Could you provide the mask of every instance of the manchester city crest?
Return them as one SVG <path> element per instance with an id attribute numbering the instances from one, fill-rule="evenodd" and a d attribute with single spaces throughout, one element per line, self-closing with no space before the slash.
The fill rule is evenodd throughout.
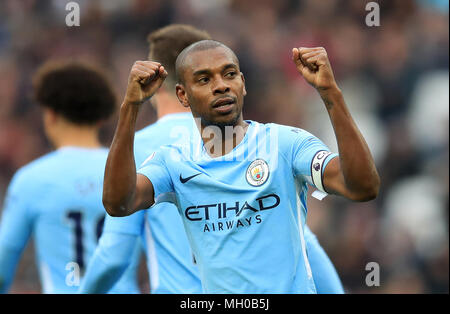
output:
<path id="1" fill-rule="evenodd" d="M 253 186 L 260 186 L 266 182 L 269 176 L 269 169 L 268 165 L 265 161 L 261 159 L 257 159 L 251 163 L 247 169 L 246 174 L 246 179 L 249 184 Z"/>

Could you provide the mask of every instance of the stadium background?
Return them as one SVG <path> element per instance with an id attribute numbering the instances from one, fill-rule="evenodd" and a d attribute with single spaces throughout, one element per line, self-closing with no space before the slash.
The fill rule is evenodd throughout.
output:
<path id="1" fill-rule="evenodd" d="M 39 109 L 30 97 L 32 74 L 43 61 L 54 58 L 77 58 L 100 64 L 108 73 L 121 101 L 132 63 L 147 56 L 146 36 L 150 31 L 171 23 L 188 23 L 204 29 L 236 51 L 246 78 L 248 95 L 245 100 L 244 117 L 263 122 L 275 122 L 304 128 L 315 134 L 336 151 L 336 145 L 326 111 L 317 93 L 302 80 L 290 60 L 291 48 L 301 46 L 324 46 L 327 50 L 339 85 L 343 91 L 347 104 L 371 147 L 382 181 L 379 198 L 367 203 L 353 203 L 331 196 L 320 202 L 314 199 L 309 200 L 308 223 L 335 264 L 348 293 L 449 293 L 449 261 L 448 225 L 449 181 L 449 70 L 448 1 L 403 0 L 375 1 L 381 6 L 380 27 L 368 27 L 365 23 L 367 0 L 330 0 L 324 1 L 302 0 L 182 0 L 121 1 L 117 0 L 78 0 L 81 10 L 81 27 L 66 27 L 66 0 L 2 0 L 0 4 L 0 206 L 11 177 L 17 169 L 51 149 L 44 137 Z M 16 293 L 40 293 L 32 242 L 27 248 L 20 263 L 11 292 Z M 366 266 L 370 261 L 380 264 L 380 287 L 369 287 L 365 284 Z M 147 105 L 139 121 L 139 128 L 155 120 L 154 111 Z M 110 144 L 114 124 L 112 120 L 101 133 L 105 146 Z M 143 290 L 149 289 L 143 275 L 140 280 Z"/>

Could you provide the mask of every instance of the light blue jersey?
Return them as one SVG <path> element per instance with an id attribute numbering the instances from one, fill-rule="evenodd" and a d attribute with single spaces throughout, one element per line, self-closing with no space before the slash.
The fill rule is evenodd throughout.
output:
<path id="1" fill-rule="evenodd" d="M 100 282 L 99 277 L 103 273 L 113 277 L 120 276 L 121 271 L 134 257 L 127 253 L 140 238 L 146 253 L 148 269 L 150 280 L 150 293 L 202 293 L 202 287 L 200 282 L 198 269 L 195 263 L 180 216 L 175 206 L 169 203 L 162 203 L 147 210 L 137 212 L 127 217 L 112 217 L 108 215 L 105 221 L 104 233 L 87 273 L 85 284 L 80 288 L 81 293 L 103 292 L 108 290 L 108 281 Z M 163 145 L 181 141 L 185 141 L 185 130 L 192 127 L 192 115 L 188 113 L 179 113 L 165 116 L 154 124 L 147 127 L 136 133 L 134 146 L 135 150 L 135 161 L 138 166 L 150 155 Z"/>
<path id="2" fill-rule="evenodd" d="M 309 259 L 316 289 L 318 294 L 344 294 L 344 289 L 337 272 L 334 266 L 324 250 L 321 246 L 317 238 L 307 226 L 305 226 L 304 235 L 307 247 L 308 259 Z"/>
<path id="3" fill-rule="evenodd" d="M 306 204 L 307 184 L 313 184 L 312 174 L 313 160 L 326 156 L 328 149 L 322 142 L 304 130 L 275 124 L 262 124 L 248 120 L 249 125 L 244 138 L 230 153 L 218 158 L 211 158 L 207 153 L 199 136 L 162 147 L 159 151 L 148 158 L 138 173 L 147 176 L 154 186 L 156 202 L 170 201 L 176 204 L 199 267 L 204 291 L 208 293 L 315 293 L 316 291 L 307 255 L 304 236 L 307 208 Z M 322 173 L 328 162 L 337 154 L 329 154 L 322 166 Z"/>
<path id="4" fill-rule="evenodd" d="M 102 189 L 104 169 L 108 152 L 106 148 L 92 149 L 73 147 L 63 147 L 32 162 L 18 171 L 14 176 L 9 187 L 0 225 L 0 292 L 7 292 L 20 256 L 30 236 L 34 238 L 37 264 L 44 293 L 75 293 L 82 279 L 82 275 L 94 251 L 102 231 L 105 213 L 102 203 Z M 137 264 L 134 263 L 110 292 L 117 293 L 131 293 L 139 291 L 134 277 Z M 140 254 L 137 250 L 134 254 Z"/>

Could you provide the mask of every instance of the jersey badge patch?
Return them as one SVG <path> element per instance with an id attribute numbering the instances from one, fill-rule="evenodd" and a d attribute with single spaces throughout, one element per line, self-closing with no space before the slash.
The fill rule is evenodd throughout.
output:
<path id="1" fill-rule="evenodd" d="M 267 180 L 269 176 L 269 167 L 267 163 L 267 162 L 261 159 L 257 159 L 251 163 L 247 169 L 246 174 L 246 179 L 249 184 L 253 186 L 260 186 L 264 184 Z"/>

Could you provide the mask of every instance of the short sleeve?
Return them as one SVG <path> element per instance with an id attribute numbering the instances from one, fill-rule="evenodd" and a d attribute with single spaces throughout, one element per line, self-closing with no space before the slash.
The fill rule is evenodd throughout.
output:
<path id="1" fill-rule="evenodd" d="M 326 145 L 316 137 L 307 131 L 299 130 L 298 135 L 293 144 L 293 169 L 295 177 L 301 177 L 311 185 L 315 187 L 322 192 L 326 192 L 322 184 L 323 174 L 324 170 L 329 162 L 334 158 L 338 156 L 336 153 L 332 153 Z"/>
<path id="2" fill-rule="evenodd" d="M 143 163 L 137 172 L 139 174 L 146 176 L 151 182 L 153 186 L 154 190 L 154 196 L 155 200 L 163 194 L 174 192 L 173 183 L 169 172 L 164 161 L 164 154 L 160 151 L 158 151 L 149 156 Z"/>

